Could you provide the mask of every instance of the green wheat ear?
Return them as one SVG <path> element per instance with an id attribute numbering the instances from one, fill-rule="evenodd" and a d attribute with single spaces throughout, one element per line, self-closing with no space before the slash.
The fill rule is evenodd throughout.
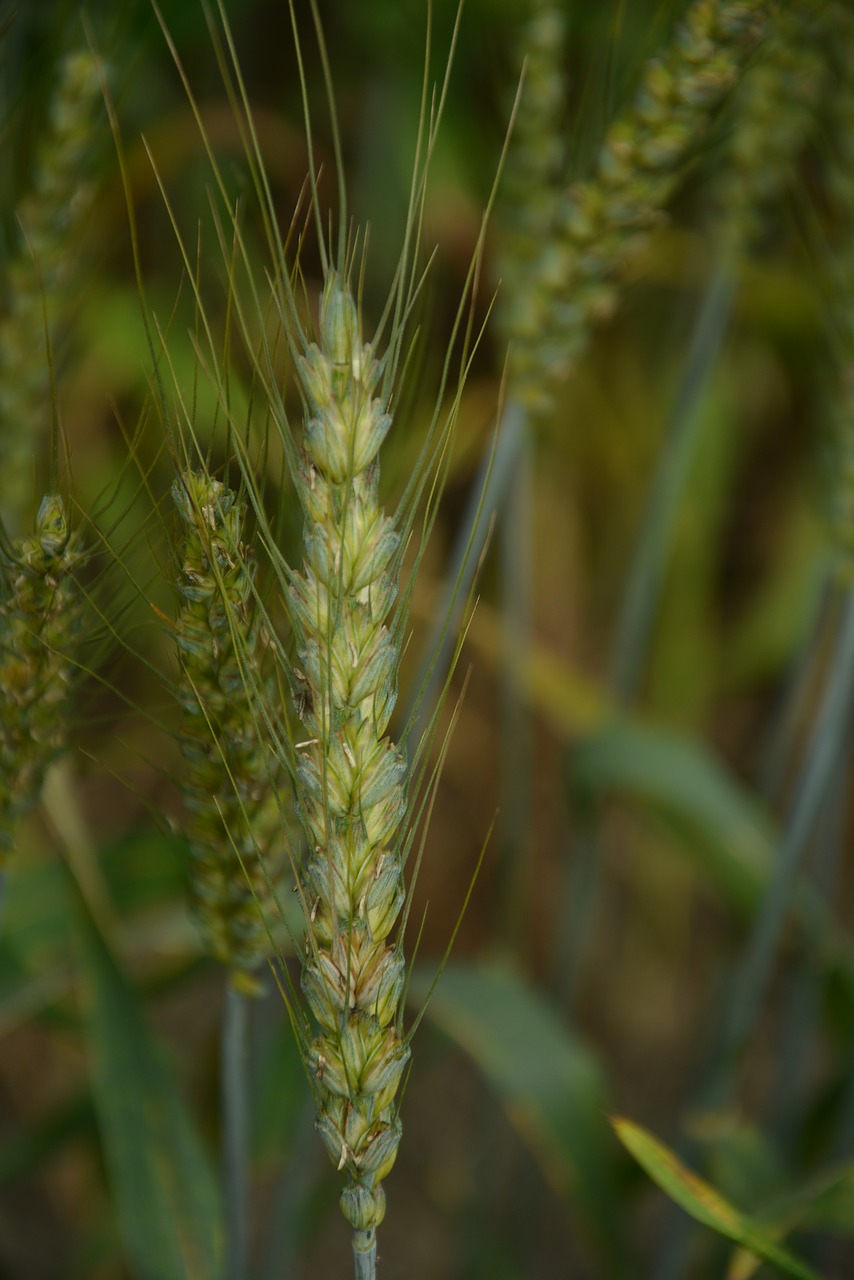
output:
<path id="1" fill-rule="evenodd" d="M 816 108 L 826 94 L 831 80 L 824 42 L 836 27 L 833 5 L 821 0 L 802 0 L 796 5 L 784 7 L 775 14 L 760 53 L 741 80 L 734 95 L 733 110 L 734 119 L 726 150 L 725 167 L 716 191 L 724 247 L 735 254 L 751 248 L 759 238 L 769 211 L 791 182 L 797 162 L 816 126 Z"/>
<path id="2" fill-rule="evenodd" d="M 302 888 L 309 911 L 309 937 L 301 985 L 320 1029 L 307 1054 L 318 1101 L 318 1128 L 331 1157 L 346 1179 L 340 1206 L 353 1228 L 355 1253 L 370 1252 L 386 1207 L 382 1182 L 395 1162 L 401 1131 L 395 1098 L 410 1051 L 399 1029 L 405 964 L 400 950 L 390 938 L 405 899 L 399 832 L 406 810 L 407 761 L 402 748 L 391 743 L 386 731 L 395 701 L 399 646 L 386 624 L 398 590 L 399 534 L 378 503 L 378 452 L 392 421 L 377 390 L 380 368 L 370 344 L 362 343 L 359 315 L 347 282 L 335 271 L 328 272 L 321 303 L 319 344 L 307 344 L 298 367 L 307 410 L 298 488 L 305 515 L 303 571 L 292 575 L 288 603 L 296 636 L 295 701 L 308 738 L 297 749 L 298 804 L 311 850 L 302 872 Z"/>
<path id="3" fill-rule="evenodd" d="M 45 315 L 53 328 L 64 312 L 79 259 L 79 237 L 91 208 L 94 188 L 89 180 L 90 158 L 100 130 L 95 126 L 102 93 L 96 61 L 89 49 L 72 50 L 60 63 L 47 124 L 36 155 L 30 189 L 16 210 L 24 239 L 5 270 L 3 315 L 0 319 L 0 503 L 6 525 L 14 535 L 20 532 L 32 483 L 33 459 L 43 455 L 51 423 L 51 393 L 49 361 L 46 356 Z"/>
<path id="4" fill-rule="evenodd" d="M 533 410 L 548 404 L 552 387 L 572 368 L 583 352 L 597 323 L 610 316 L 618 304 L 626 266 L 639 252 L 658 223 L 713 112 L 736 85 L 747 62 L 764 37 L 774 5 L 768 0 L 694 0 L 662 54 L 648 62 L 631 106 L 609 127 L 591 176 L 566 187 L 554 202 L 554 217 L 536 260 L 526 274 L 526 305 L 512 315 L 514 395 Z M 541 88 L 530 95 L 528 110 L 540 115 L 547 103 L 549 65 L 556 66 L 557 50 L 542 43 L 544 31 L 553 46 L 558 34 L 535 22 L 532 70 L 541 77 Z M 530 148 L 536 131 L 522 125 L 526 108 L 523 100 L 519 132 L 520 145 Z M 546 188 L 539 201 L 545 210 L 555 194 Z"/>
<path id="5" fill-rule="evenodd" d="M 253 995 L 261 991 L 256 971 L 270 956 L 269 923 L 273 917 L 275 882 L 281 868 L 281 823 L 277 793 L 281 771 L 264 735 L 256 699 L 262 695 L 263 634 L 256 610 L 251 554 L 243 539 L 246 507 L 238 495 L 203 471 L 183 470 L 171 490 L 182 521 L 183 541 L 178 587 L 182 603 L 173 629 L 181 666 L 177 691 L 183 714 L 180 742 L 187 767 L 182 782 L 189 817 L 186 830 L 191 856 L 190 882 L 194 909 L 208 951 L 229 969 L 234 988 Z"/>
<path id="6" fill-rule="evenodd" d="M 9 542 L 0 552 L 0 699 L 4 708 L 0 722 L 0 866 L 11 848 L 17 823 L 37 801 L 47 768 L 65 745 L 68 720 L 68 703 L 76 665 L 71 657 L 83 617 L 84 597 L 75 576 L 85 559 L 77 536 L 71 532 L 62 497 L 50 493 L 41 502 L 34 535 Z"/>

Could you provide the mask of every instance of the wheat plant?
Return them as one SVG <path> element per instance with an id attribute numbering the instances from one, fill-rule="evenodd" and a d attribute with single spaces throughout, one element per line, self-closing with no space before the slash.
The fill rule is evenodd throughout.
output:
<path id="1" fill-rule="evenodd" d="M 286 850 L 303 919 L 301 997 L 284 971 L 280 981 L 314 1096 L 317 1130 L 343 1182 L 339 1205 L 352 1230 L 356 1277 L 367 1280 L 376 1274 L 376 1232 L 385 1214 L 384 1181 L 394 1164 L 401 1135 L 399 1092 L 410 1055 L 410 1034 L 403 1029 L 405 867 L 425 805 L 426 749 L 436 730 L 438 708 L 432 708 L 412 761 L 389 734 L 412 594 L 438 503 L 472 337 L 462 326 L 475 273 L 472 265 L 457 315 L 458 349 L 446 355 L 437 405 L 395 516 L 385 515 L 380 500 L 380 450 L 391 426 L 409 317 L 421 288 L 418 225 L 450 64 L 433 117 L 428 119 L 429 76 L 425 70 L 422 122 L 402 249 L 384 318 L 384 351 L 366 339 L 356 281 L 366 265 L 355 252 L 361 238 L 347 227 L 346 188 L 337 141 L 339 234 L 335 254 L 328 248 L 306 109 L 311 208 L 322 280 L 315 339 L 297 293 L 309 288 L 302 262 L 294 275 L 287 258 L 224 10 L 220 8 L 220 64 L 246 144 L 270 264 L 263 282 L 253 268 L 246 232 L 214 154 L 209 152 L 218 193 L 217 222 L 238 340 L 249 357 L 262 426 L 257 443 L 257 417 L 238 420 L 229 393 L 231 375 L 217 348 L 203 291 L 194 285 L 195 308 L 210 362 L 198 361 L 215 392 L 241 494 L 215 479 L 208 465 L 180 471 L 172 491 L 185 530 L 178 588 L 183 603 L 173 629 L 182 664 L 178 695 L 185 714 L 182 736 L 193 896 L 208 949 L 229 968 L 237 989 L 251 990 L 252 971 L 270 950 L 278 916 L 277 871 Z M 290 567 L 259 476 L 261 460 L 279 449 L 303 519 L 302 568 Z M 169 446 L 211 453 L 177 379 L 173 396 L 160 396 Z M 263 558 L 291 634 L 250 570 L 242 529 L 250 506 Z M 305 416 L 298 430 L 281 383 L 282 350 L 292 364 Z M 281 787 L 290 776 L 301 832 L 289 830 Z M 170 365 L 168 336 L 154 318 L 149 331 L 162 345 L 164 368 Z M 267 643 L 276 674 L 264 677 L 262 648 Z M 241 1248 L 234 1247 L 229 1275 L 242 1275 Z M 326 72 L 334 139 L 337 129 L 331 82 Z M 408 541 L 416 556 L 401 584 Z M 280 699 L 289 687 L 297 724 Z M 233 1198 L 246 1194 L 233 1180 L 225 1186 Z M 205 141 L 204 124 L 185 80 Z M 177 232 L 188 270 L 190 253 Z"/>

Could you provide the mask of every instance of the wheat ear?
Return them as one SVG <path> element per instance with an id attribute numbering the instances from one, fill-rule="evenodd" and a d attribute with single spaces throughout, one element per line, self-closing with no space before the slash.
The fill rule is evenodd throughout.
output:
<path id="1" fill-rule="evenodd" d="M 792 178 L 795 165 L 815 127 L 817 105 L 826 93 L 830 73 L 822 43 L 834 26 L 833 7 L 820 0 L 802 0 L 799 4 L 781 9 L 774 16 L 760 55 L 740 82 L 734 96 L 734 122 L 726 153 L 726 164 L 717 190 L 724 248 L 736 255 L 757 243 L 767 214 Z"/>
<path id="2" fill-rule="evenodd" d="M 202 471 L 183 470 L 171 490 L 184 527 L 183 551 L 178 586 L 182 604 L 173 630 L 180 657 L 178 696 L 184 714 L 180 743 L 187 765 L 183 786 L 189 815 L 187 834 L 191 857 L 190 883 L 196 917 L 209 952 L 229 969 L 233 987 L 247 994 L 258 994 L 257 968 L 268 958 L 273 888 L 281 861 L 280 821 L 276 788 L 278 763 L 265 744 L 256 700 L 261 694 L 263 636 L 256 610 L 251 556 L 243 540 L 244 502 L 221 482 Z"/>
<path id="3" fill-rule="evenodd" d="M 294 668 L 295 700 L 307 739 L 297 745 L 298 802 L 310 849 L 300 880 L 310 924 L 301 987 L 320 1028 L 307 1053 L 318 1106 L 317 1126 L 331 1158 L 346 1180 L 340 1206 L 352 1229 L 357 1278 L 374 1275 L 376 1228 L 384 1217 L 385 1199 L 381 1183 L 394 1164 L 401 1133 L 395 1098 L 410 1051 L 399 1029 L 405 964 L 399 947 L 389 940 L 404 900 L 403 862 L 398 835 L 406 809 L 407 758 L 385 735 L 395 700 L 399 646 L 386 625 L 397 590 L 399 535 L 378 504 L 378 451 L 392 421 L 376 391 L 381 370 L 370 345 L 361 343 L 359 314 L 346 281 L 330 270 L 320 304 L 320 343 L 308 345 L 299 361 L 299 375 L 307 407 L 298 489 L 305 514 L 303 571 L 291 576 L 289 598 L 299 666 Z"/>
<path id="4" fill-rule="evenodd" d="M 6 269 L 4 314 L 0 322 L 0 499 L 7 528 L 17 536 L 23 523 L 27 497 L 31 492 L 33 458 L 39 456 L 51 423 L 50 369 L 45 354 L 45 315 L 53 326 L 63 310 L 79 254 L 77 242 L 92 203 L 94 187 L 87 179 L 88 163 L 98 131 L 93 127 L 102 93 L 95 58 L 87 48 L 70 52 L 60 63 L 56 88 L 51 101 L 49 120 L 38 149 L 30 190 L 16 211 L 25 239 Z"/>
<path id="5" fill-rule="evenodd" d="M 649 61 L 632 104 L 609 128 L 591 177 L 570 186 L 558 201 L 550 236 L 546 235 L 536 268 L 529 276 L 529 302 L 516 333 L 513 370 L 517 397 L 535 408 L 543 404 L 545 389 L 567 373 L 583 352 L 596 323 L 610 316 L 618 303 L 626 264 L 641 251 L 682 177 L 686 163 L 715 110 L 735 84 L 766 31 L 773 5 L 767 0 L 694 0 L 663 54 Z"/>
<path id="6" fill-rule="evenodd" d="M 0 721 L 0 868 L 13 843 L 16 824 L 37 801 L 48 766 L 66 745 L 67 705 L 76 666 L 71 656 L 83 615 L 84 595 L 74 576 L 84 558 L 78 537 L 71 532 L 63 500 L 58 494 L 48 494 L 41 502 L 34 535 L 9 542 L 0 552 L 0 697 L 4 708 Z"/>

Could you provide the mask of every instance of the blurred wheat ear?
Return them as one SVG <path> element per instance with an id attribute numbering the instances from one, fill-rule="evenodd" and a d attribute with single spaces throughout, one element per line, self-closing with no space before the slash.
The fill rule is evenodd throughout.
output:
<path id="1" fill-rule="evenodd" d="M 4 707 L 0 728 L 0 863 L 12 846 L 16 825 L 38 799 L 47 768 L 65 745 L 71 685 L 76 666 L 74 652 L 83 616 L 84 595 L 75 576 L 85 558 L 79 535 L 71 531 L 63 499 L 56 493 L 42 499 L 33 535 L 0 543 L 0 696 Z"/>
<path id="2" fill-rule="evenodd" d="M 34 464 L 40 468 L 47 453 L 52 416 L 52 381 L 45 339 L 63 317 L 81 260 L 80 243 L 96 188 L 91 176 L 92 156 L 101 139 L 98 116 L 102 95 L 96 61 L 88 47 L 69 50 L 58 66 L 55 87 L 48 106 L 48 119 L 34 160 L 30 186 L 17 207 L 20 240 L 6 268 L 4 312 L 0 324 L 0 512 L 8 530 L 15 536 L 22 532 L 31 494 Z"/>
<path id="3" fill-rule="evenodd" d="M 59 429 L 52 350 L 54 336 L 69 306 L 70 286 L 80 262 L 80 243 L 95 188 L 91 178 L 92 156 L 101 138 L 97 123 L 100 89 L 95 60 L 88 47 L 68 47 L 59 60 L 26 190 L 16 204 L 17 233 L 4 270 L 4 304 L 0 327 L 0 695 L 4 709 L 0 731 L 0 854 L 9 853 L 18 822 L 39 799 L 48 768 L 66 746 L 70 728 L 70 693 L 80 661 L 81 632 L 86 618 L 84 587 L 78 575 L 87 558 L 79 528 L 73 530 L 66 499 L 59 492 Z M 34 497 L 33 479 L 47 486 L 31 534 L 25 532 Z"/>
<path id="4" fill-rule="evenodd" d="M 181 781 L 189 817 L 186 829 L 192 861 L 190 879 L 195 912 L 209 953 L 228 968 L 234 987 L 250 995 L 259 993 L 256 971 L 271 955 L 266 922 L 273 918 L 273 892 L 281 871 L 280 815 L 276 792 L 282 780 L 261 734 L 251 700 L 261 678 L 263 639 L 254 604 L 250 551 L 244 541 L 245 503 L 223 484 L 201 471 L 183 471 L 171 489 L 184 529 L 179 582 L 181 609 L 174 625 L 174 639 L 180 655 L 180 677 L 176 689 L 183 713 L 180 745 L 188 767 Z"/>

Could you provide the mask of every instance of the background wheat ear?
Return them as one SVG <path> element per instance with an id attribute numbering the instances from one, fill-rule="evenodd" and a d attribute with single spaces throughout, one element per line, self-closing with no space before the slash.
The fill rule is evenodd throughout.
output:
<path id="1" fill-rule="evenodd" d="M 15 536 L 22 530 L 34 466 L 40 468 L 47 454 L 52 415 L 52 379 L 45 338 L 46 331 L 54 336 L 66 314 L 81 259 L 81 243 L 96 189 L 92 175 L 93 157 L 102 139 L 98 116 L 103 113 L 98 64 L 86 45 L 70 49 L 59 62 L 46 120 L 33 163 L 29 187 L 16 208 L 16 244 L 5 269 L 5 303 L 0 323 L 0 508 L 8 528 Z"/>
<path id="2" fill-rule="evenodd" d="M 263 736 L 263 725 L 256 703 L 262 695 L 263 635 L 255 607 L 251 552 L 244 540 L 245 504 L 235 492 L 203 471 L 183 470 L 171 490 L 181 520 L 182 540 L 177 588 L 182 602 L 173 629 L 181 669 L 176 691 L 184 715 L 179 740 L 187 766 L 181 780 L 188 816 L 185 830 L 191 855 L 190 882 L 194 909 L 208 952 L 228 968 L 233 985 L 247 994 L 259 993 L 258 970 L 270 954 L 269 932 L 274 916 L 273 894 L 281 873 L 283 844 L 277 791 L 282 774 Z"/>
<path id="3" fill-rule="evenodd" d="M 84 593 L 76 576 L 86 559 L 78 533 L 72 532 L 62 496 L 50 493 L 41 500 L 34 534 L 0 544 L 0 693 L 4 708 L 0 726 L 0 857 L 11 848 L 16 824 L 37 800 L 47 768 L 66 744 L 72 681 L 78 665 L 75 651 L 85 607 Z"/>

